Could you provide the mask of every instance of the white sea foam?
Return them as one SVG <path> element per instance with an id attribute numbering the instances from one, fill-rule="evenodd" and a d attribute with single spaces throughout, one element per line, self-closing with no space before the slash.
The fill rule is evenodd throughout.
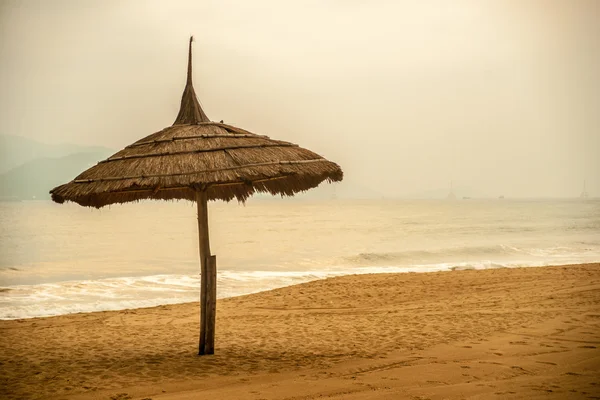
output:
<path id="1" fill-rule="evenodd" d="M 96 280 L 72 281 L 49 284 L 11 286 L 0 294 L 0 319 L 15 319 L 52 316 L 73 313 L 128 309 L 198 301 L 200 277 L 183 275 L 155 275 L 153 276 L 112 278 Z M 535 263 L 514 261 L 509 263 L 501 263 L 488 261 L 478 262 L 442 263 L 425 265 L 405 266 L 382 265 L 374 267 L 362 267 L 332 266 L 326 270 L 314 271 L 223 271 L 218 274 L 218 299 L 254 293 L 325 278 L 355 274 L 408 273 L 416 273 L 463 270 L 544 266 L 549 262 L 539 262 Z"/>

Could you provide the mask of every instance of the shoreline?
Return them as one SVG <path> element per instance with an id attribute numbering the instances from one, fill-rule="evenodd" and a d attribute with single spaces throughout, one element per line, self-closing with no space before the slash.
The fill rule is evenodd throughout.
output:
<path id="1" fill-rule="evenodd" d="M 512 268 L 422 273 L 347 275 L 219 300 L 217 312 L 216 356 L 197 357 L 198 303 L 188 303 L 142 308 L 0 321 L 0 364 L 6 372 L 0 381 L 8 399 L 31 398 L 101 399 L 124 394 L 120 399 L 253 398 L 281 399 L 301 394 L 307 398 L 365 399 L 376 398 L 458 398 L 478 395 L 482 398 L 533 398 L 547 396 L 558 398 L 587 398 L 600 393 L 600 381 L 595 377 L 600 368 L 600 263 L 578 265 Z"/>
<path id="2" fill-rule="evenodd" d="M 222 271 L 226 278 L 231 274 L 251 275 L 257 273 L 266 275 L 264 279 L 284 278 L 297 280 L 297 282 L 275 283 L 272 288 L 239 290 L 241 293 L 230 295 L 217 296 L 219 300 L 261 293 L 306 283 L 340 277 L 379 274 L 422 274 L 464 271 L 480 271 L 496 269 L 538 268 L 567 265 L 582 265 L 596 262 L 578 262 L 566 264 L 550 264 L 541 261 L 537 263 L 524 265 L 524 261 L 505 264 L 489 262 L 491 266 L 476 267 L 468 263 L 445 263 L 421 265 L 414 267 L 397 267 L 377 266 L 354 268 L 350 270 L 333 270 L 323 271 L 319 270 L 289 271 Z M 150 298 L 137 300 L 142 306 L 123 306 L 116 304 L 92 307 L 94 303 L 87 301 L 83 311 L 77 302 L 77 311 L 39 315 L 20 317 L 0 317 L 0 321 L 27 320 L 39 318 L 47 318 L 110 311 L 122 311 L 142 309 L 164 306 L 194 303 L 199 293 L 199 275 L 197 285 L 183 287 L 190 290 L 190 298 L 168 301 Z M 162 278 L 169 279 L 194 279 L 195 275 L 181 275 L 159 274 L 155 275 L 125 276 L 111 277 L 92 280 L 72 280 L 33 284 L 28 284 L 5 286 L 0 287 L 0 292 L 7 293 L 39 287 L 61 285 L 69 289 L 70 296 L 77 297 L 72 288 L 82 289 L 84 284 L 114 283 L 114 281 L 130 281 Z M 311 278 L 302 279 L 301 274 Z M 132 300 L 123 299 L 124 304 Z M 114 290 L 129 289 L 126 287 Z M 450 268 L 446 266 L 456 264 Z M 260 278 L 254 280 L 260 282 Z M 110 295 L 105 297 L 111 299 Z M 273 276 L 268 275 L 273 272 Z M 65 295 L 61 293 L 61 297 Z"/>

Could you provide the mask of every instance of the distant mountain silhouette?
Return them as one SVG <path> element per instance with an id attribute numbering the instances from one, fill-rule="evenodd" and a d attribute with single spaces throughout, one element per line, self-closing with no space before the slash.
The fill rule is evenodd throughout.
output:
<path id="1" fill-rule="evenodd" d="M 113 154 L 114 150 L 98 146 L 82 146 L 70 144 L 49 145 L 25 138 L 7 135 L 0 135 L 0 200 L 50 199 L 49 190 L 58 185 L 69 181 L 84 170 Z"/>
<path id="2" fill-rule="evenodd" d="M 77 153 L 107 153 L 111 154 L 115 152 L 109 148 L 98 146 L 84 146 L 66 143 L 56 144 L 49 144 L 23 137 L 11 135 L 0 135 L 0 174 L 7 172 L 12 169 L 20 166 L 30 161 L 42 158 L 58 158 Z"/>
<path id="3" fill-rule="evenodd" d="M 0 200 L 50 199 L 49 190 L 56 186 L 69 181 L 84 170 L 94 165 L 99 161 L 108 157 L 112 152 L 93 152 L 89 153 L 79 153 L 57 158 L 41 158 L 30 161 L 5 173 L 0 175 Z"/>

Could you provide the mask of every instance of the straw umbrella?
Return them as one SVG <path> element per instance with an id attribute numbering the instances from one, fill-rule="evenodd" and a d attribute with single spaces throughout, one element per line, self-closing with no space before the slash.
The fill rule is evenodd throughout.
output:
<path id="1" fill-rule="evenodd" d="M 236 200 L 243 202 L 255 192 L 266 192 L 275 195 L 290 196 L 317 186 L 323 181 L 334 182 L 343 180 L 343 172 L 339 166 L 315 153 L 290 142 L 275 140 L 223 123 L 211 122 L 202 109 L 197 99 L 192 83 L 192 38 L 190 38 L 186 84 L 181 101 L 180 111 L 173 125 L 139 140 L 80 174 L 73 180 L 50 191 L 52 200 L 58 203 L 70 201 L 86 206 L 99 208 L 108 205 L 150 199 L 174 200 L 179 199 L 195 201 L 197 205 L 201 272 L 201 296 L 199 354 L 214 354 L 216 298 L 216 258 L 210 253 L 207 200 Z"/>

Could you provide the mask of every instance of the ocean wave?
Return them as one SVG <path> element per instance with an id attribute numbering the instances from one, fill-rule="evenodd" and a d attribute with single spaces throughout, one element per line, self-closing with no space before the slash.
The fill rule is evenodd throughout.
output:
<path id="1" fill-rule="evenodd" d="M 16 319 L 51 316 L 74 313 L 129 309 L 198 301 L 200 282 L 200 275 L 153 275 L 138 277 L 127 277 L 92 280 L 60 282 L 51 284 L 21 285 L 4 288 L 8 290 L 0 291 L 0 319 Z M 344 265 L 332 265 L 318 270 L 288 271 L 272 270 L 252 271 L 218 271 L 218 299 L 254 293 L 311 281 L 345 275 L 383 273 L 412 273 L 521 267 L 526 266 L 534 267 L 553 264 L 546 261 L 523 261 L 495 262 L 487 260 L 466 262 L 449 262 L 409 265 L 392 264 L 360 267 Z"/>
<path id="2" fill-rule="evenodd" d="M 413 250 L 397 252 L 362 253 L 341 258 L 342 260 L 356 266 L 368 266 L 393 263 L 398 264 L 417 264 L 428 263 L 445 260 L 452 261 L 486 259 L 496 259 L 503 260 L 509 258 L 525 256 L 529 259 L 542 257 L 550 259 L 554 257 L 570 257 L 574 259 L 584 256 L 595 256 L 600 257 L 600 251 L 596 245 L 581 242 L 582 246 L 577 247 L 559 246 L 542 248 L 528 247 L 520 247 L 508 245 L 474 246 L 454 247 L 431 250 Z"/>

